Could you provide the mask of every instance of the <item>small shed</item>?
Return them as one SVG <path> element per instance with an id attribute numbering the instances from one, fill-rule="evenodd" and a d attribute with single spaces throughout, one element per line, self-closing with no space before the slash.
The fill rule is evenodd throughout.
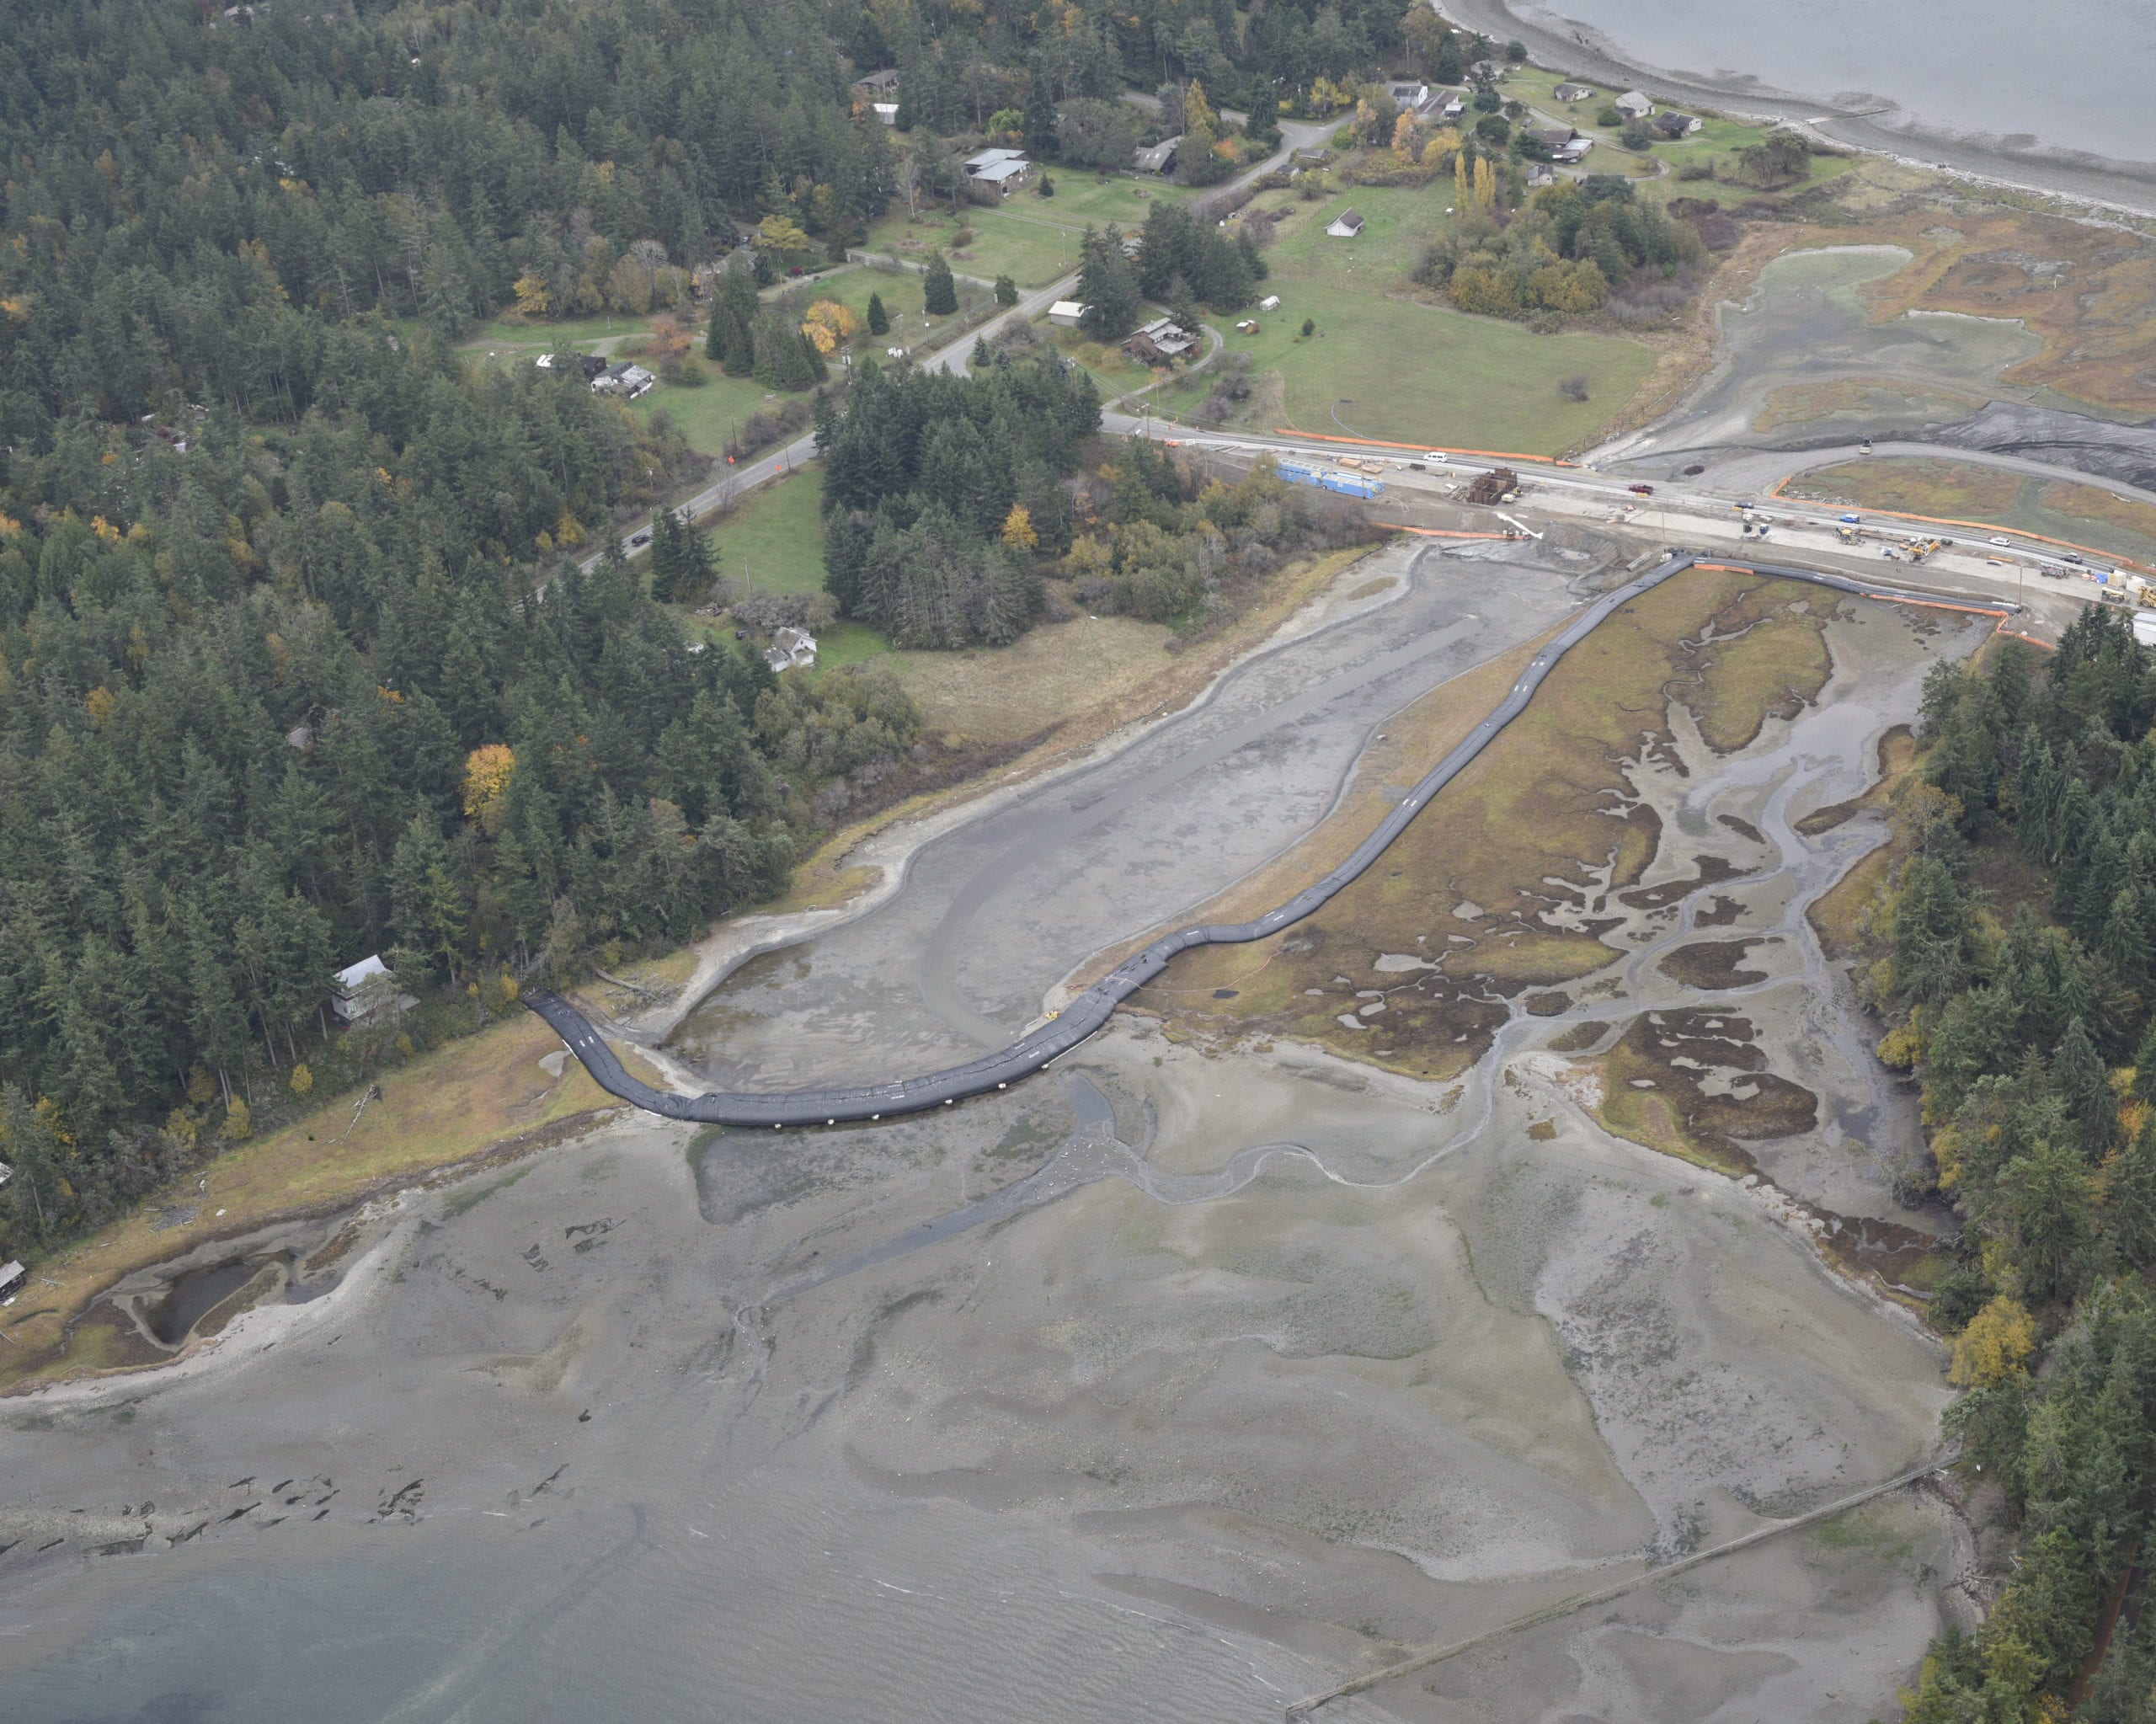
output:
<path id="1" fill-rule="evenodd" d="M 1654 103 L 1641 91 L 1632 90 L 1619 95 L 1613 104 L 1627 120 L 1643 120 L 1654 113 Z"/>
<path id="2" fill-rule="evenodd" d="M 1343 211 L 1327 226 L 1326 232 L 1330 237 L 1351 238 L 1358 237 L 1364 225 L 1364 218 L 1358 212 L 1350 209 Z"/>
<path id="3" fill-rule="evenodd" d="M 0 1303 L 10 1303 L 27 1284 L 27 1271 L 19 1261 L 10 1261 L 0 1266 Z"/>
<path id="4" fill-rule="evenodd" d="M 894 102 L 877 102 L 870 104 L 871 109 L 880 122 L 887 125 L 894 125 L 899 104 Z"/>
<path id="5" fill-rule="evenodd" d="M 1052 304 L 1048 313 L 1050 324 L 1059 328 L 1075 328 L 1080 324 L 1088 307 L 1081 302 L 1071 300 L 1061 300 Z"/>
<path id="6" fill-rule="evenodd" d="M 1553 90 L 1554 99 L 1568 104 L 1576 103 L 1588 99 L 1595 93 L 1591 86 L 1570 81 L 1557 84 Z"/>
<path id="7" fill-rule="evenodd" d="M 1282 302 L 1278 295 L 1267 295 L 1258 302 L 1257 309 L 1262 312 L 1272 312 L 1278 309 Z"/>
<path id="8" fill-rule="evenodd" d="M 1178 148 L 1183 139 L 1178 135 L 1151 146 L 1138 149 L 1134 157 L 1134 167 L 1138 172 L 1160 175 L 1172 172 L 1176 167 Z"/>

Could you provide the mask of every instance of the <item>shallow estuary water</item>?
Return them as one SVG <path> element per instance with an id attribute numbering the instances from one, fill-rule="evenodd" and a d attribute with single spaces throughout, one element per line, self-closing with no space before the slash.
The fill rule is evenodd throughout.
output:
<path id="1" fill-rule="evenodd" d="M 242 1317 L 215 1350 L 166 1375 L 0 1404 L 0 1711 L 13 1721 L 499 1720 L 576 1716 L 761 1721 L 1256 1721 L 1396 1647 L 1456 1637 L 1894 1473 L 1929 1449 L 1943 1396 L 1935 1351 L 1913 1326 L 1822 1267 L 1806 1214 L 1916 1225 L 1887 1188 L 1908 1105 L 1874 1065 L 1803 920 L 1804 907 L 1876 834 L 1859 822 L 1804 839 L 1795 824 L 1863 787 L 1884 730 L 1910 716 L 1925 665 L 1976 636 L 1854 604 L 1828 629 L 1838 669 L 1817 703 L 1732 757 L 1712 756 L 1680 718 L 1671 750 L 1629 774 L 1666 835 L 1644 887 L 1691 881 L 1705 853 L 1728 864 L 1715 886 L 1647 893 L 1608 936 L 1618 955 L 1558 1017 L 1515 1017 L 1461 1084 L 1422 1086 L 1302 1049 L 1182 1045 L 1127 1017 L 1039 1081 L 929 1118 L 812 1134 L 704 1132 L 642 1118 L 376 1216 L 334 1290 Z M 1322 1716 L 1342 1719 L 1865 1718 L 1881 1709 L 1940 1621 L 1962 1535 L 1937 1502 L 1898 1497 L 1833 1545 L 1800 1535 L 1524 1635 Z M 1595 1124 L 1556 1039 L 1585 1024 L 1705 1008 L 1692 1069 L 1751 1048 L 1820 1098 L 1814 1128 L 1753 1145 L 1765 1184 L 1740 1185 L 1613 1138 Z M 1210 796 L 1240 750 L 1178 777 L 1161 766 L 1167 731 L 1127 782 L 1170 783 L 1177 868 L 1091 923 L 1053 904 L 1027 986 L 1049 986 L 1102 926 L 1205 885 Z M 812 1025 L 841 1003 L 827 980 L 943 922 L 937 899 L 809 966 L 752 985 Z M 1412 599 L 1433 633 L 1516 571 L 1469 557 L 1428 558 Z M 1703 995 L 1664 967 L 1712 910 L 1711 938 L 1756 937 L 1752 972 Z M 1321 813 L 1356 751 L 1295 707 L 1302 808 Z M 862 1055 L 900 1063 L 921 1036 L 919 1004 L 861 1009 Z M 958 969 L 957 997 L 993 1023 L 1027 1002 Z M 1350 739 L 1384 718 L 1376 697 L 1336 727 Z M 976 878 L 994 846 L 920 883 Z"/>

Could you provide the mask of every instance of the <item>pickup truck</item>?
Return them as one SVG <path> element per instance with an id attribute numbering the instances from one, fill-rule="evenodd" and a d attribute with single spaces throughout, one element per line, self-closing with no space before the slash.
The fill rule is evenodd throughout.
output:
<path id="1" fill-rule="evenodd" d="M 1647 483 L 1634 483 L 1626 488 L 1630 494 L 1641 496 L 1651 496 L 1654 494 L 1654 486 Z"/>

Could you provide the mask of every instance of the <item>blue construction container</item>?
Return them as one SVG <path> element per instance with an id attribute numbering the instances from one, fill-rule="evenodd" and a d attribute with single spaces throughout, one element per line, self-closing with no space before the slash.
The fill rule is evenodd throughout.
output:
<path id="1" fill-rule="evenodd" d="M 1279 462 L 1277 469 L 1278 475 L 1283 480 L 1291 483 L 1314 485 L 1321 483 L 1322 476 L 1320 471 L 1304 463 L 1291 462 Z"/>
<path id="2" fill-rule="evenodd" d="M 1371 499 L 1384 494 L 1384 486 L 1380 481 L 1344 472 L 1333 471 L 1326 472 L 1321 482 L 1324 488 L 1339 494 Z"/>

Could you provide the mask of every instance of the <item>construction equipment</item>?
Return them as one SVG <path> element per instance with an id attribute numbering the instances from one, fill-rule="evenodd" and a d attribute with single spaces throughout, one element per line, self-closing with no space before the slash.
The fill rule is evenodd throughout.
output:
<path id="1" fill-rule="evenodd" d="M 1919 563 L 1923 562 L 1931 554 L 1945 547 L 1947 542 L 1936 536 L 1917 541 L 1910 546 L 1908 554 L 1909 562 Z"/>
<path id="2" fill-rule="evenodd" d="M 1859 528 L 1847 525 L 1838 525 L 1836 529 L 1837 536 L 1842 542 L 1852 544 L 1858 542 L 1863 536 Z"/>
<path id="3" fill-rule="evenodd" d="M 1514 500 L 1519 493 L 1519 480 L 1516 472 L 1505 467 L 1488 469 L 1476 478 L 1465 493 L 1465 500 L 1473 504 L 1496 504 Z"/>

